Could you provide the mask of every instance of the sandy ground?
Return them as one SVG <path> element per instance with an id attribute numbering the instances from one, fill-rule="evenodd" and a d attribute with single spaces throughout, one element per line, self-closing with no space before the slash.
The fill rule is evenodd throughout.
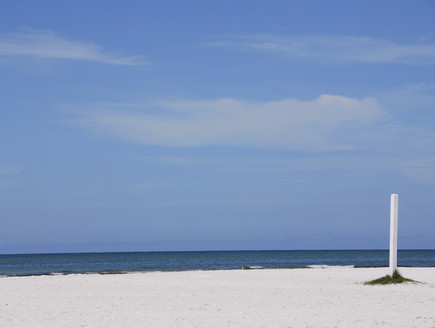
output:
<path id="1" fill-rule="evenodd" d="M 164 273 L 159 272 L 116 275 L 80 275 L 25 277 L 0 277 L 0 327 L 162 327 L 166 328 L 175 327 L 321 327 L 435 327 L 435 268 L 401 268 L 401 274 L 423 283 L 382 286 L 365 286 L 362 282 L 388 274 L 386 268 L 367 269 L 339 268 L 322 269 L 202 271 Z"/>

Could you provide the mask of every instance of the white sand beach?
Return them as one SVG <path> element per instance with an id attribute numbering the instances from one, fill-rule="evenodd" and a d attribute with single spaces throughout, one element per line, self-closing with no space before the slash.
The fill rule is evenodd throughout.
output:
<path id="1" fill-rule="evenodd" d="M 79 275 L 23 277 L 0 277 L 0 327 L 181 327 L 377 327 L 435 327 L 435 268 L 402 268 L 401 273 L 405 276 L 423 283 L 381 286 L 368 286 L 361 283 L 387 274 L 388 268 L 318 268 L 310 269 L 207 271 L 138 273 L 115 275 Z"/>

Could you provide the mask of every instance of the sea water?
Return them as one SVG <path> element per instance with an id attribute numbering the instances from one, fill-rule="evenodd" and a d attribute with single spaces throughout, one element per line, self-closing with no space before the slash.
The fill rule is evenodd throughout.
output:
<path id="1" fill-rule="evenodd" d="M 102 274 L 136 272 L 163 271 L 210 270 L 224 270 L 262 268 L 305 268 L 321 266 L 381 267 L 388 267 L 388 250 L 291 250 L 287 251 L 213 251 L 169 252 L 130 252 L 96 253 L 37 254 L 0 255 L 0 276 L 17 276 L 86 273 L 98 273 Z M 435 250 L 398 250 L 398 265 L 414 267 L 435 267 Z"/>

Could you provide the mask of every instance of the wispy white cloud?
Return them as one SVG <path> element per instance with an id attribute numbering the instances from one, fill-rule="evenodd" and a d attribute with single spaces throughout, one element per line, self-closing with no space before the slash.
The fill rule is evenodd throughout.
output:
<path id="1" fill-rule="evenodd" d="M 421 182 L 429 184 L 435 184 L 435 157 L 429 158 L 418 159 L 408 163 L 403 166 L 402 170 L 405 174 L 414 179 Z"/>
<path id="2" fill-rule="evenodd" d="M 273 35 L 252 35 L 222 39 L 206 43 L 209 46 L 234 48 L 235 49 L 260 51 L 274 53 L 291 57 L 301 58 L 331 62 L 356 62 L 379 63 L 425 64 L 435 64 L 435 44 L 424 43 L 406 44 L 383 39 L 378 39 L 369 37 L 353 36 L 337 36 L 325 35 L 303 36 L 290 36 L 286 37 Z"/>
<path id="3" fill-rule="evenodd" d="M 2 178 L 2 176 L 7 175 L 13 174 L 17 174 L 26 170 L 27 169 L 23 167 L 18 165 L 8 164 L 0 164 L 0 188 L 6 187 L 10 186 L 10 182 Z"/>
<path id="4" fill-rule="evenodd" d="M 222 99 L 206 101 L 162 101 L 139 105 L 127 104 L 91 104 L 70 108 L 79 118 L 69 120 L 69 124 L 82 126 L 94 131 L 143 144 L 176 147 L 187 147 L 213 145 L 224 145 L 284 149 L 322 151 L 352 149 L 358 142 L 358 135 L 362 133 L 368 134 L 373 124 L 382 119 L 384 112 L 375 99 L 369 98 L 360 100 L 336 95 L 323 95 L 309 101 L 290 99 L 271 102 L 258 103 L 242 101 L 234 99 Z"/>
<path id="5" fill-rule="evenodd" d="M 141 156 L 139 157 L 135 157 L 137 158 L 146 161 L 158 162 L 164 164 L 180 166 L 186 166 L 197 165 L 208 164 L 212 163 L 209 160 L 200 158 L 185 157 L 177 156 L 179 157 L 157 156 Z"/>
<path id="6" fill-rule="evenodd" d="M 52 31 L 44 30 L 27 30 L 22 32 L 16 33 L 0 34 L 0 56 L 10 56 L 14 57 L 21 56 L 44 58 L 90 61 L 99 62 L 107 64 L 120 65 L 143 65 L 148 64 L 139 56 L 126 56 L 108 53 L 102 50 L 97 44 L 70 40 L 64 38 Z"/>
<path id="7" fill-rule="evenodd" d="M 393 108 L 400 109 L 404 112 L 412 113 L 412 119 L 420 118 L 417 112 L 433 112 L 433 108 L 435 107 L 435 83 L 429 83 L 421 82 L 402 86 L 390 91 L 383 92 L 380 96 L 382 102 L 387 103 Z M 432 119 L 428 120 L 426 116 L 424 119 L 427 123 L 435 123 Z"/>
<path id="8" fill-rule="evenodd" d="M 149 182 L 147 183 L 138 183 L 136 186 L 137 189 L 141 191 L 148 192 L 152 192 L 158 190 L 164 190 L 166 189 L 175 187 L 177 184 L 170 182 Z"/>
<path id="9" fill-rule="evenodd" d="M 16 165 L 4 164 L 0 164 L 0 174 L 12 174 L 19 173 L 26 170 L 25 169 L 25 168 L 21 166 Z"/>

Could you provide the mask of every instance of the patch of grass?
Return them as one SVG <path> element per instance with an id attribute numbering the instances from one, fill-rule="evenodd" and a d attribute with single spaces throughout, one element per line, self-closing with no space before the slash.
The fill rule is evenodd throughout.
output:
<path id="1" fill-rule="evenodd" d="M 396 269 L 393 274 L 392 276 L 388 275 L 385 276 L 374 280 L 365 282 L 364 284 L 367 285 L 378 285 L 397 284 L 405 283 L 407 282 L 418 283 L 418 282 L 411 279 L 406 278 L 401 275 L 397 269 Z"/>

